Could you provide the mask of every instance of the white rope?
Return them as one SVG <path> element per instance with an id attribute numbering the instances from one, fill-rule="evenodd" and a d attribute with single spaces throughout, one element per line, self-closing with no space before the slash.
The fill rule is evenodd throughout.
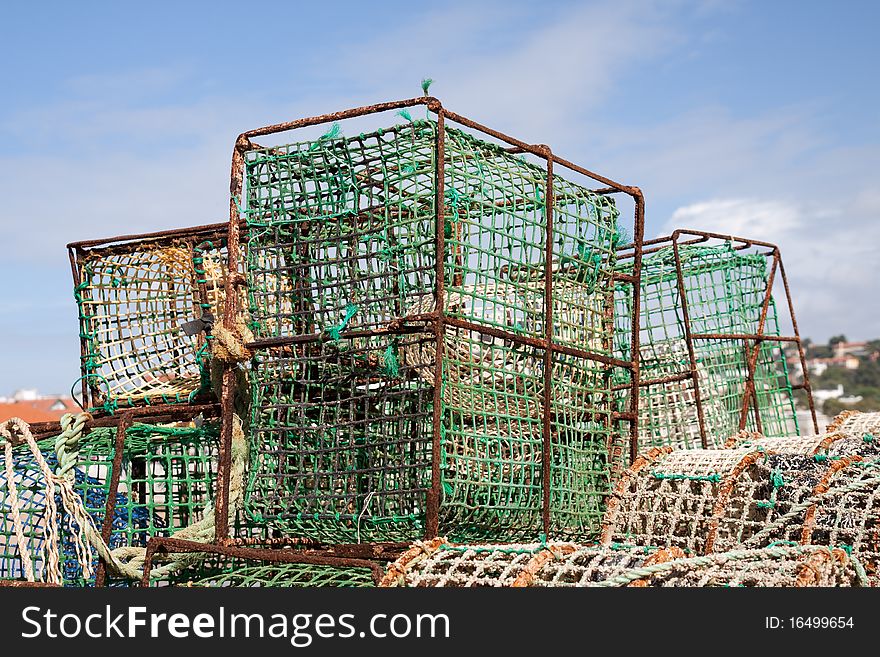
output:
<path id="1" fill-rule="evenodd" d="M 5 470 L 7 482 L 8 494 L 7 499 L 10 507 L 16 539 L 16 546 L 19 553 L 22 566 L 27 581 L 34 582 L 35 578 L 33 567 L 22 525 L 17 488 L 13 467 L 13 458 L 12 443 L 6 428 L 2 427 L 0 431 L 0 435 L 6 438 L 5 447 Z"/>
<path id="2" fill-rule="evenodd" d="M 45 570 L 47 582 L 61 584 L 61 575 L 58 556 L 58 521 L 54 489 L 59 488 L 63 505 L 76 527 L 73 538 L 78 560 L 86 579 L 91 578 L 92 547 L 104 561 L 112 574 L 134 580 L 142 579 L 146 548 L 125 546 L 111 550 L 84 506 L 82 498 L 73 490 L 73 467 L 59 467 L 65 474 L 61 476 L 52 473 L 26 423 L 18 418 L 13 418 L 0 428 L 0 436 L 6 439 L 6 470 L 10 491 L 9 495 L 19 551 L 28 581 L 36 581 L 21 522 L 19 503 L 12 470 L 12 445 L 20 443 L 28 444 L 46 480 L 46 494 L 47 504 L 44 545 L 48 545 Z M 232 448 L 229 505 L 230 521 L 241 504 L 244 488 L 244 473 L 248 449 L 240 418 L 233 415 Z M 173 538 L 205 543 L 212 541 L 215 534 L 215 512 L 212 504 L 206 510 L 202 519 L 173 534 Z M 204 553 L 168 554 L 169 562 L 150 571 L 158 577 L 176 572 L 204 558 Z M 21 437 L 15 441 L 11 428 Z M 79 425 L 81 432 L 84 421 L 68 427 Z"/>

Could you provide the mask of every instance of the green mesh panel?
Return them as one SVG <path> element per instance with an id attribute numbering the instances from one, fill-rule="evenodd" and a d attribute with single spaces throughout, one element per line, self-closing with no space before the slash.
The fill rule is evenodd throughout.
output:
<path id="1" fill-rule="evenodd" d="M 734 250 L 730 244 L 718 246 L 680 246 L 691 334 L 757 334 L 761 310 L 767 287 L 767 258 L 763 255 Z M 685 336 L 685 327 L 672 246 L 646 256 L 643 262 L 641 285 L 640 375 L 642 380 L 657 379 L 690 372 L 690 362 Z M 739 431 L 740 414 L 748 376 L 748 350 L 754 349 L 753 342 L 730 338 L 698 339 L 693 340 L 708 447 L 721 447 L 731 435 Z M 642 386 L 639 399 L 640 449 L 665 445 L 690 448 L 701 446 L 693 379 Z M 794 402 L 786 361 L 779 342 L 764 342 L 760 348 L 754 377 L 758 407 L 763 433 L 775 436 L 797 435 L 798 430 Z M 630 307 L 630 289 L 619 285 L 617 295 L 617 344 L 620 357 L 629 357 L 631 329 L 626 313 Z M 764 327 L 764 335 L 780 335 L 775 303 L 771 299 Z M 750 409 L 746 429 L 757 430 L 754 411 Z M 619 266 L 624 273 L 631 273 L 631 261 L 622 261 Z"/>
<path id="2" fill-rule="evenodd" d="M 245 503 L 252 518 L 287 531 L 332 540 L 409 540 L 423 536 L 431 467 L 435 367 L 442 366 L 440 533 L 461 539 L 535 537 L 542 529 L 544 355 L 542 349 L 484 333 L 484 326 L 527 338 L 543 338 L 548 332 L 559 345 L 610 355 L 613 351 L 612 271 L 618 234 L 614 201 L 557 176 L 554 180 L 553 326 L 545 327 L 546 170 L 462 131 L 446 128 L 444 166 L 445 314 L 477 325 L 476 330 L 445 326 L 443 359 L 436 358 L 436 337 L 417 318 L 434 311 L 435 275 L 436 123 L 417 121 L 346 139 L 333 130 L 319 140 L 251 151 L 246 155 L 243 212 L 248 224 L 246 257 L 251 325 L 257 338 L 296 337 L 297 343 L 259 353 L 252 371 L 251 451 L 254 457 Z M 609 368 L 579 356 L 555 354 L 551 380 L 551 529 L 555 535 L 591 536 L 597 529 L 610 475 L 608 448 L 614 439 L 613 398 Z M 365 337 L 363 331 L 388 330 L 386 334 Z"/>
<path id="3" fill-rule="evenodd" d="M 205 553 L 204 558 L 198 563 L 172 575 L 150 581 L 152 586 L 221 587 L 289 587 L 294 588 L 317 587 L 353 587 L 360 588 L 376 586 L 371 569 L 367 568 L 334 566 L 294 563 L 282 563 Z"/>

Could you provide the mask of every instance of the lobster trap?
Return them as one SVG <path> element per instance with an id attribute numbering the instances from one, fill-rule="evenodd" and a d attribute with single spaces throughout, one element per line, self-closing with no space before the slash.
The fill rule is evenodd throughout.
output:
<path id="1" fill-rule="evenodd" d="M 223 324 L 230 330 L 244 320 L 255 338 L 245 346 L 252 351 L 250 441 L 252 464 L 244 504 L 252 519 L 293 535 L 306 535 L 329 541 L 406 541 L 442 533 L 458 538 L 532 538 L 542 531 L 555 536 L 590 536 L 597 531 L 613 468 L 625 457 L 621 423 L 635 436 L 637 413 L 617 408 L 611 368 L 633 369 L 633 363 L 614 356 L 613 287 L 636 280 L 615 271 L 616 248 L 623 241 L 615 193 L 634 200 L 634 260 L 639 261 L 643 218 L 642 194 L 557 157 L 547 147 L 529 145 L 456 115 L 428 96 L 252 130 L 239 137 L 233 157 L 229 271 L 238 269 L 238 243 L 244 244 L 247 305 L 234 315 L 228 305 Z M 257 145 L 252 139 L 296 129 L 376 115 L 399 109 L 395 123 L 344 137 L 337 124 L 316 139 L 271 146 Z M 427 117 L 414 119 L 407 109 L 425 106 Z M 233 379 L 228 368 L 224 395 L 232 395 Z"/>
<path id="2" fill-rule="evenodd" d="M 603 586 L 676 587 L 845 587 L 868 586 L 869 582 L 861 563 L 844 549 L 821 546 L 792 546 L 780 545 L 761 549 L 739 550 L 689 558 L 679 548 L 664 548 L 652 554 L 651 561 L 621 573 L 599 584 Z"/>
<path id="3" fill-rule="evenodd" d="M 338 588 L 370 588 L 376 586 L 385 571 L 379 561 L 361 558 L 333 556 L 308 552 L 304 546 L 290 546 L 282 549 L 274 548 L 271 543 L 259 545 L 259 541 L 250 543 L 246 546 L 232 545 L 208 545 L 172 539 L 152 539 L 150 544 L 145 563 L 142 586 L 177 586 L 207 588 L 218 587 L 236 587 L 259 588 L 266 587 L 307 588 L 319 587 Z M 161 569 L 162 559 L 170 554 L 179 557 L 187 554 L 193 557 L 185 567 L 170 574 L 155 574 Z"/>
<path id="4" fill-rule="evenodd" d="M 639 386 L 640 448 L 669 445 L 684 448 L 721 448 L 729 437 L 744 429 L 776 436 L 795 436 L 799 434 L 793 390 L 804 389 L 811 410 L 814 432 L 818 431 L 809 380 L 786 276 L 778 247 L 769 243 L 692 230 L 676 230 L 671 236 L 646 241 L 640 279 L 640 381 Z M 621 287 L 617 294 L 618 357 L 630 358 L 633 328 L 628 319 L 632 306 L 631 288 Z M 794 384 L 783 349 L 786 344 L 796 345 L 803 382 Z M 633 272 L 632 250 L 625 246 L 620 252 L 619 269 L 625 273 Z M 627 372 L 621 372 L 625 392 L 631 388 Z"/>
<path id="5" fill-rule="evenodd" d="M 509 587 L 588 586 L 633 568 L 650 563 L 652 548 L 619 546 L 615 548 L 600 548 L 563 542 L 520 544 L 457 544 L 439 538 L 417 543 L 389 567 L 380 583 L 381 587 Z"/>
<path id="6" fill-rule="evenodd" d="M 833 419 L 826 429 L 827 434 L 837 437 L 829 447 L 829 454 L 838 456 L 857 455 L 868 457 L 875 457 L 880 456 L 880 412 L 865 413 L 857 411 L 843 411 Z"/>
<path id="7" fill-rule="evenodd" d="M 82 398 L 84 407 L 112 412 L 118 408 L 162 404 L 182 404 L 210 396 L 211 382 L 208 368 L 210 327 L 222 314 L 227 256 L 225 248 L 228 224 L 218 224 L 147 234 L 77 242 L 68 245 L 79 315 L 81 350 Z"/>
<path id="8" fill-rule="evenodd" d="M 746 538 L 763 528 L 767 509 L 760 506 L 770 499 L 773 483 L 766 453 L 747 449 L 717 450 L 700 449 L 675 451 L 668 447 L 650 449 L 638 458 L 617 484 L 613 496 L 608 503 L 600 541 L 606 545 L 618 542 L 638 545 L 680 548 L 692 556 L 736 548 Z"/>
<path id="9" fill-rule="evenodd" d="M 65 435 L 37 443 L 43 459 L 51 471 L 67 476 L 93 531 L 97 532 L 110 551 L 128 552 L 132 549 L 144 548 L 151 537 L 167 536 L 203 521 L 210 508 L 216 481 L 219 428 L 216 424 L 179 423 L 175 425 L 127 424 L 123 421 L 116 427 L 94 427 L 82 436 L 65 442 Z M 16 447 L 0 480 L 0 579 L 24 579 L 24 562 L 30 561 L 39 578 L 46 580 L 47 567 L 58 569 L 60 582 L 67 586 L 104 585 L 108 580 L 105 566 L 94 552 L 84 553 L 76 538 L 89 530 L 61 504 L 57 488 L 49 485 L 46 474 L 25 444 Z M 47 551 L 52 546 L 58 554 L 57 565 L 45 563 Z M 16 515 L 24 528 L 22 541 L 15 525 Z M 9 470 L 18 495 L 11 495 Z M 117 576 L 112 584 L 131 583 Z"/>
<path id="10" fill-rule="evenodd" d="M 856 456 L 873 460 L 880 457 L 880 413 L 860 413 L 856 411 L 844 411 L 831 422 L 823 434 L 791 437 L 766 437 L 759 433 L 745 431 L 730 438 L 724 448 L 748 447 L 779 453 L 796 454 L 814 457 L 838 458 Z"/>
<path id="11" fill-rule="evenodd" d="M 846 550 L 862 562 L 870 579 L 875 580 L 880 559 L 880 531 L 876 498 L 880 477 L 877 461 L 855 456 L 835 456 L 824 453 L 805 454 L 794 451 L 776 453 L 752 446 L 723 450 L 685 450 L 670 453 L 669 448 L 653 448 L 639 458 L 618 484 L 603 521 L 602 544 L 620 541 L 640 545 L 679 548 L 694 556 L 743 548 L 757 549 L 782 544 L 822 545 Z"/>
<path id="12" fill-rule="evenodd" d="M 624 545 L 600 547 L 566 543 L 475 545 L 451 544 L 442 539 L 416 544 L 389 567 L 379 585 L 385 587 L 691 587 L 718 586 L 769 587 L 867 586 L 869 582 L 862 564 L 844 549 L 810 545 L 804 546 L 781 545 L 760 549 L 743 549 L 691 558 L 680 548 L 637 547 Z"/>

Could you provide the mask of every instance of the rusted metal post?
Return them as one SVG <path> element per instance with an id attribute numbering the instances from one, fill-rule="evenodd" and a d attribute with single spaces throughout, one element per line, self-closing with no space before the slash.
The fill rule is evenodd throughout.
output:
<path id="1" fill-rule="evenodd" d="M 767 315 L 772 297 L 772 290 L 779 259 L 779 251 L 774 249 L 771 269 L 766 282 L 766 287 L 757 329 L 757 336 L 754 347 L 750 348 L 746 341 L 747 355 L 747 379 L 740 411 L 739 427 L 740 431 L 746 428 L 749 400 L 754 397 L 757 431 L 762 431 L 760 420 L 760 412 L 756 388 L 754 380 L 757 361 L 763 346 L 763 337 Z"/>
<path id="2" fill-rule="evenodd" d="M 550 486 L 551 478 L 552 432 L 551 417 L 552 413 L 553 351 L 554 338 L 553 333 L 553 225 L 554 194 L 553 183 L 554 180 L 552 152 L 549 146 L 544 146 L 547 170 L 546 185 L 544 200 L 545 231 L 544 274 L 544 336 L 546 343 L 543 358 L 542 443 L 542 515 L 544 536 L 550 536 L 551 520 L 551 493 Z"/>
<path id="3" fill-rule="evenodd" d="M 640 353 L 641 307 L 641 274 L 643 254 L 645 203 L 642 191 L 635 186 L 629 190 L 635 202 L 633 245 L 632 301 L 630 322 L 631 326 L 631 387 L 630 412 L 632 416 L 630 428 L 630 466 L 634 463 L 639 451 L 639 409 L 640 397 L 639 390 L 641 386 L 640 367 L 641 357 Z"/>
<path id="4" fill-rule="evenodd" d="M 434 322 L 435 354 L 432 420 L 432 442 L 431 487 L 427 497 L 425 536 L 427 540 L 439 535 L 439 511 L 442 492 L 442 487 L 440 466 L 443 413 L 442 383 L 443 379 L 443 363 L 445 343 L 445 174 L 445 111 L 438 101 L 427 106 L 437 113 L 437 123 L 435 181 L 435 306 L 436 318 Z"/>
<path id="5" fill-rule="evenodd" d="M 236 386 L 236 363 L 223 363 L 221 394 L 221 434 L 220 439 L 215 507 L 215 542 L 220 543 L 227 539 L 229 531 L 232 436 L 235 410 L 234 405 Z M 241 283 L 239 272 L 240 218 L 237 201 L 242 197 L 244 180 L 243 176 L 244 154 L 251 144 L 245 136 L 239 136 L 234 147 L 231 166 L 229 210 L 230 217 L 227 244 L 228 267 L 224 290 L 225 294 L 223 321 L 223 327 L 234 334 L 238 310 L 238 287 Z"/>
<path id="6" fill-rule="evenodd" d="M 699 377 L 688 309 L 687 298 L 687 293 L 684 283 L 684 275 L 678 241 L 679 230 L 672 233 L 672 244 L 676 269 L 677 285 L 680 297 L 685 334 L 686 345 L 689 357 L 694 391 L 695 404 L 697 411 L 701 443 L 702 448 L 707 448 L 707 438 L 699 382 Z"/>
<path id="7" fill-rule="evenodd" d="M 110 482 L 108 490 L 108 494 L 105 504 L 105 510 L 101 533 L 103 542 L 109 546 L 112 537 L 113 521 L 116 505 L 125 447 L 126 432 L 133 422 L 133 417 L 131 413 L 122 413 L 116 426 L 116 435 Z M 96 568 L 95 587 L 103 587 L 106 583 L 106 564 L 102 558 Z"/>

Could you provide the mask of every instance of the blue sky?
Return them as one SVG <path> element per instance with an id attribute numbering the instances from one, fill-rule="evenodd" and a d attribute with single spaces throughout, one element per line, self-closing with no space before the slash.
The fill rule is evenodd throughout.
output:
<path id="1" fill-rule="evenodd" d="M 77 320 L 64 244 L 72 240 L 224 220 L 227 200 L 229 154 L 237 133 L 267 123 L 418 94 L 422 77 L 436 80 L 430 91 L 452 109 L 531 142 L 549 144 L 562 155 L 624 182 L 641 186 L 647 197 L 647 234 L 653 237 L 677 227 L 714 229 L 778 242 L 792 283 L 802 334 L 821 341 L 840 331 L 854 339 L 880 337 L 876 288 L 880 275 L 880 120 L 876 68 L 880 58 L 875 31 L 880 14 L 878 3 L 670 1 L 558 2 L 471 2 L 457 3 L 164 3 L 19 3 L 5 7 L 0 116 L 0 227 L 5 247 L 0 263 L 0 396 L 23 386 L 54 393 L 69 389 L 78 372 Z"/>

